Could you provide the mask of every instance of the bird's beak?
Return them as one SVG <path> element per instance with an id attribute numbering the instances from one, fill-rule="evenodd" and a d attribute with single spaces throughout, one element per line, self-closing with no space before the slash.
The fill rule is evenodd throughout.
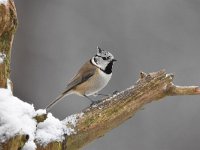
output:
<path id="1" fill-rule="evenodd" d="M 116 59 L 112 59 L 112 62 L 118 61 Z"/>

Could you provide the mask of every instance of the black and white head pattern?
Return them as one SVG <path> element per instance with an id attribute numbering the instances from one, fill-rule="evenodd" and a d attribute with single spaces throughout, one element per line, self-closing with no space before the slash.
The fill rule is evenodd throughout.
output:
<path id="1" fill-rule="evenodd" d="M 114 59 L 114 56 L 109 52 L 98 47 L 97 48 L 97 54 L 91 59 L 92 63 L 93 64 L 100 68 L 103 71 L 108 74 L 112 73 L 112 70 L 113 62 L 117 60 Z"/>

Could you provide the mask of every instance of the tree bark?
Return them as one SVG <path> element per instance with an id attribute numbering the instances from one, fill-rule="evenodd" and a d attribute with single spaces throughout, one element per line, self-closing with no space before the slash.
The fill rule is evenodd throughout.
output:
<path id="1" fill-rule="evenodd" d="M 105 133 L 121 124 L 125 121 L 130 118 L 139 110 L 146 104 L 155 101 L 162 99 L 166 96 L 185 95 L 195 95 L 200 94 L 200 88 L 197 86 L 177 86 L 172 83 L 173 78 L 173 74 L 168 74 L 163 70 L 147 74 L 142 72 L 140 78 L 135 84 L 135 85 L 106 99 L 99 103 L 91 107 L 90 107 L 83 111 L 83 116 L 79 118 L 75 128 L 74 128 L 76 133 L 68 136 L 66 134 L 64 142 L 54 142 L 50 143 L 45 147 L 38 145 L 37 150 L 51 150 L 56 149 L 63 150 L 67 149 L 70 150 L 74 150 L 79 149 L 93 140 L 103 136 Z"/>
<path id="2" fill-rule="evenodd" d="M 0 87 L 2 88 L 6 88 L 7 84 L 7 79 L 11 78 L 10 77 L 10 69 L 11 51 L 14 36 L 17 26 L 17 15 L 15 6 L 13 0 L 8 0 L 7 3 L 1 3 L 0 1 L 0 56 L 2 60 L 2 61 L 0 64 Z"/>
<path id="3" fill-rule="evenodd" d="M 9 78 L 10 80 L 10 69 L 11 55 L 11 51 L 14 35 L 15 34 L 18 22 L 17 19 L 17 15 L 15 6 L 13 0 L 8 0 L 7 2 L 3 3 L 0 2 L 0 60 L 1 58 L 0 65 L 0 88 L 7 88 L 7 82 Z M 18 135 L 14 137 L 7 141 L 7 143 L 0 143 L 0 150 L 12 150 L 17 149 L 21 147 L 23 147 L 24 143 L 27 141 L 26 136 L 27 135 Z"/>

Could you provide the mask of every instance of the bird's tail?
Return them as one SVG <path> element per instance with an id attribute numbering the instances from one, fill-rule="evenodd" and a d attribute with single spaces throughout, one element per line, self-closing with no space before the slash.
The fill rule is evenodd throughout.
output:
<path id="1" fill-rule="evenodd" d="M 71 93 L 65 92 L 60 95 L 54 100 L 46 107 L 46 111 L 49 112 L 54 105 L 59 101 L 66 96 L 70 94 Z"/>

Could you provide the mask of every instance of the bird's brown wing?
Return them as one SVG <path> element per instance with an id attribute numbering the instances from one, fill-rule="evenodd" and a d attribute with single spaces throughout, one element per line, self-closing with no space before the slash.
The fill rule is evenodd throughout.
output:
<path id="1" fill-rule="evenodd" d="M 88 62 L 85 63 L 75 76 L 71 81 L 72 82 L 69 82 L 64 92 L 62 93 L 64 94 L 66 93 L 78 85 L 84 82 L 94 75 L 97 68 L 88 61 Z"/>

